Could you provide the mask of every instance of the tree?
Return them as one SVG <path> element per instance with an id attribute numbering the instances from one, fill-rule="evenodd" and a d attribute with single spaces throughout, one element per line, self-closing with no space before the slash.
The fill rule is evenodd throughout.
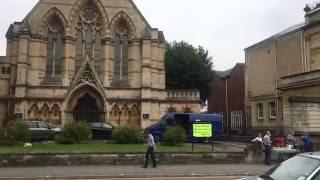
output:
<path id="1" fill-rule="evenodd" d="M 165 56 L 166 70 L 166 85 L 167 89 L 172 90 L 192 90 L 196 89 L 200 90 L 201 98 L 203 100 L 207 99 L 209 92 L 209 84 L 213 78 L 213 68 L 212 57 L 208 57 L 208 51 L 200 46 L 196 48 L 188 43 L 183 41 L 179 42 L 174 41 L 173 43 L 166 43 L 166 52 Z"/>

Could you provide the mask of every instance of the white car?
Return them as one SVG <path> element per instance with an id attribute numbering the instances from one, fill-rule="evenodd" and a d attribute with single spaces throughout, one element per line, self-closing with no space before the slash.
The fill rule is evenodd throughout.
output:
<path id="1" fill-rule="evenodd" d="M 283 162 L 279 165 L 271 169 L 266 173 L 260 176 L 241 179 L 239 180 L 320 180 L 320 152 L 314 152 L 312 153 L 305 153 L 294 156 L 294 157 Z"/>

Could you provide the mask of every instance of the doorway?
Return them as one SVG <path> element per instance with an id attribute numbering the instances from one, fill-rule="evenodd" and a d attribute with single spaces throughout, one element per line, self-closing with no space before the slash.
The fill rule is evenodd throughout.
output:
<path id="1" fill-rule="evenodd" d="M 73 114 L 74 120 L 78 121 L 95 122 L 101 122 L 101 118 L 103 114 L 103 113 L 98 107 L 96 99 L 92 97 L 87 93 L 82 96 L 82 97 L 78 99 L 77 103 L 73 111 Z"/>

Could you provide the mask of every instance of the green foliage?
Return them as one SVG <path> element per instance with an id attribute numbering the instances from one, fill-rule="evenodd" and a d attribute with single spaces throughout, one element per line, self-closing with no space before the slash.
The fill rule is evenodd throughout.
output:
<path id="1" fill-rule="evenodd" d="M 27 125 L 23 123 L 19 122 L 11 122 L 13 123 L 9 123 L 7 127 L 4 129 L 0 129 L 0 146 L 6 146 L 21 145 L 24 143 L 29 141 L 30 139 L 30 135 L 31 133 Z"/>
<path id="2" fill-rule="evenodd" d="M 55 139 L 57 143 L 64 144 L 77 144 L 82 143 L 88 140 L 91 134 L 91 131 L 88 126 L 85 122 L 80 122 L 80 121 L 78 122 L 74 122 L 66 124 L 63 128 L 63 129 L 56 139 Z"/>
<path id="3" fill-rule="evenodd" d="M 183 41 L 181 42 L 166 43 L 165 65 L 166 67 L 166 86 L 168 89 L 181 90 L 193 90 L 197 89 L 200 90 L 202 100 L 207 99 L 209 92 L 209 84 L 212 80 L 214 75 L 213 70 L 213 66 L 212 57 L 208 57 L 208 51 L 200 46 L 196 48 L 188 43 Z"/>
<path id="4" fill-rule="evenodd" d="M 172 146 L 176 146 L 180 145 L 186 141 L 186 133 L 184 129 L 179 126 L 175 126 L 177 127 L 168 127 L 165 132 L 163 136 L 163 143 L 166 145 Z"/>
<path id="5" fill-rule="evenodd" d="M 126 127 L 121 127 L 113 130 L 112 137 L 112 139 L 116 142 L 114 143 L 125 144 L 136 144 L 141 143 L 144 141 L 143 134 L 140 130 L 140 129 L 136 127 L 124 126 Z"/>
<path id="6" fill-rule="evenodd" d="M 14 145 L 10 143 L 10 140 L 8 140 L 7 135 L 7 131 L 4 129 L 0 129 L 0 146 L 3 146 Z"/>

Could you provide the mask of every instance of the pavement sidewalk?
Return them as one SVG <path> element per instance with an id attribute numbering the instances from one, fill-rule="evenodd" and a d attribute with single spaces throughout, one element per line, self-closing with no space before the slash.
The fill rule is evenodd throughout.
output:
<path id="1" fill-rule="evenodd" d="M 117 178 L 121 177 L 125 178 L 134 177 L 140 178 L 147 177 L 168 177 L 191 176 L 228 176 L 226 175 L 242 176 L 255 175 L 263 173 L 269 170 L 273 166 L 268 166 L 261 164 L 223 164 L 219 165 L 215 164 L 216 165 L 161 165 L 156 168 L 150 168 L 146 169 L 139 166 L 125 166 L 121 165 L 107 166 L 63 166 L 41 167 L 24 167 L 4 168 L 0 168 L 0 179 L 84 179 Z"/>

